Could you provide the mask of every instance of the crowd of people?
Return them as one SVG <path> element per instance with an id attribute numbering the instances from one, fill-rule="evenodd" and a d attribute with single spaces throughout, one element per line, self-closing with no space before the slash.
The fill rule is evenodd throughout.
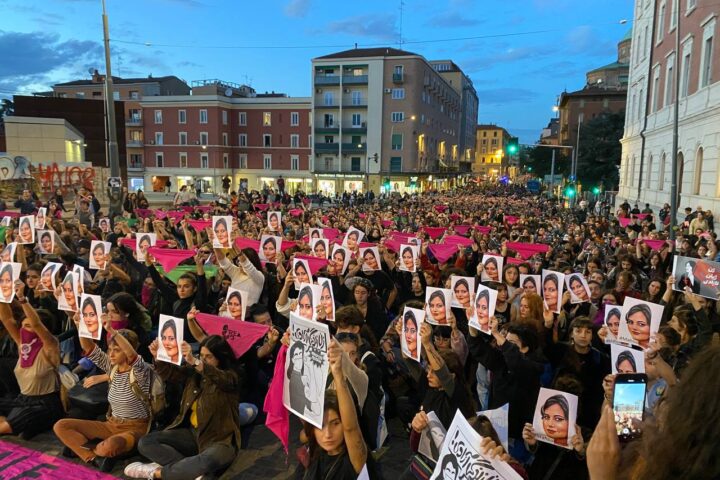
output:
<path id="1" fill-rule="evenodd" d="M 524 479 L 685 479 L 720 478 L 717 459 L 720 371 L 719 320 L 716 300 L 700 296 L 692 283 L 672 276 L 675 255 L 716 262 L 719 254 L 711 214 L 690 211 L 671 242 L 665 218 L 622 202 L 615 211 L 590 201 L 570 208 L 518 186 L 470 185 L 451 191 L 345 199 L 320 207 L 302 195 L 268 191 L 229 193 L 224 201 L 201 205 L 179 192 L 170 208 L 153 209 L 142 194 L 127 195 L 123 215 L 108 219 L 92 192 L 77 190 L 74 213 L 59 192 L 44 203 L 26 190 L 14 205 L 20 213 L 0 211 L 3 264 L 21 264 L 19 276 L 0 268 L 0 290 L 11 302 L 0 303 L 0 435 L 31 437 L 51 429 L 66 448 L 63 453 L 107 473 L 122 458 L 136 452 L 146 460 L 125 466 L 125 475 L 136 478 L 191 479 L 219 477 L 252 442 L 252 426 L 266 422 L 268 400 L 287 371 L 289 388 L 302 390 L 308 379 L 306 357 L 289 338 L 290 317 L 295 314 L 328 325 L 332 340 L 327 348 L 328 378 L 323 401 L 322 428 L 304 420 L 298 441 L 304 446 L 291 454 L 298 479 L 384 478 L 382 452 L 389 442 L 409 442 L 414 453 L 401 479 L 428 479 L 436 464 L 418 444 L 437 421 L 447 431 L 458 411 L 484 439 L 481 449 L 487 457 L 505 462 Z M 620 443 L 613 404 L 615 372 L 645 372 L 647 384 L 641 438 Z M 617 338 L 621 307 L 628 298 L 663 306 L 659 329 L 647 332 L 633 310 L 627 320 L 644 366 L 640 371 L 636 357 L 623 353 L 613 365 L 609 339 Z M 268 327 L 265 335 L 239 356 L 227 334 L 206 331 L 198 319 L 207 314 L 230 319 Z M 541 405 L 542 423 L 554 444 L 539 439 L 532 420 L 541 387 L 578 397 L 576 425 L 570 425 L 566 397 L 552 397 Z M 42 246 L 40 233 L 28 242 L 20 221 L 27 215 L 44 216 L 42 231 L 49 231 L 53 242 Z M 507 406 L 507 442 L 501 442 L 501 426 L 476 413 Z M 298 278 L 322 288 L 321 302 L 307 305 Z M 400 421 L 410 440 L 386 435 L 389 421 Z M 163 268 L 158 258 L 167 251 L 184 258 L 170 270 Z M 291 393 L 292 411 L 315 411 L 314 405 Z M 459 466 L 442 463 L 443 478 L 456 478 Z M 259 241 L 268 237 L 283 237 L 266 252 Z M 214 216 L 231 216 L 231 221 L 214 230 Z M 560 294 L 558 274 L 569 276 L 568 289 Z M 452 289 L 454 302 L 446 297 L 434 295 L 436 289 Z M 99 296 L 101 306 L 83 300 L 86 294 Z M 295 259 L 315 257 L 319 263 L 295 263 Z M 90 247 L 108 241 L 108 252 Z M 432 321 L 418 320 L 423 310 Z"/>

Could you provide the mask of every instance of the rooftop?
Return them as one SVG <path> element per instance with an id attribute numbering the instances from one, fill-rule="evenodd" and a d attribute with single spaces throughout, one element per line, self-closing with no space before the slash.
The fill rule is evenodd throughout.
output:
<path id="1" fill-rule="evenodd" d="M 617 61 L 607 65 L 594 69 L 586 73 L 592 73 L 604 70 L 619 69 L 628 69 L 629 71 L 629 64 L 625 63 L 617 62 Z"/>
<path id="2" fill-rule="evenodd" d="M 153 77 L 153 76 L 133 78 L 123 78 L 114 76 L 112 77 L 114 85 L 121 84 L 129 84 L 152 83 L 160 83 L 168 80 L 175 79 L 182 82 L 178 77 L 174 76 Z M 103 82 L 102 81 L 98 81 L 94 78 L 79 80 L 55 84 L 54 87 L 90 85 L 96 85 Z M 100 77 L 104 79 L 104 75 Z"/>
<path id="3" fill-rule="evenodd" d="M 411 52 L 388 47 L 382 47 L 378 48 L 357 48 L 343 51 L 315 58 L 318 59 L 332 59 L 353 58 L 376 57 L 388 57 L 411 56 L 419 56 L 418 54 Z"/>

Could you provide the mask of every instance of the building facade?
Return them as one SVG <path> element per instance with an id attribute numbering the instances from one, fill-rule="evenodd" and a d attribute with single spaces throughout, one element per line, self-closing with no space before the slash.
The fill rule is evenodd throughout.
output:
<path id="1" fill-rule="evenodd" d="M 630 83 L 624 136 L 622 140 L 622 158 L 618 202 L 628 199 L 632 202 L 647 203 L 656 208 L 670 202 L 670 193 L 672 177 L 674 111 L 679 97 L 679 107 L 677 166 L 678 208 L 702 206 L 713 211 L 720 209 L 720 149 L 720 59 L 717 53 L 717 26 L 720 6 L 711 0 L 680 0 L 678 13 L 676 0 L 649 1 L 637 0 L 635 8 L 635 22 L 640 28 L 642 41 L 633 41 L 630 70 Z M 676 49 L 676 40 L 680 40 L 680 50 Z"/>
<path id="2" fill-rule="evenodd" d="M 460 164 L 459 138 L 462 107 L 461 94 L 420 55 L 391 48 L 351 49 L 313 59 L 312 64 L 313 87 L 312 112 L 314 140 L 312 158 L 312 167 L 318 190 L 328 194 L 354 191 L 363 192 L 370 190 L 375 192 L 392 191 L 402 192 L 433 188 L 446 188 L 457 181 Z"/>
<path id="3" fill-rule="evenodd" d="M 220 192 L 224 177 L 231 178 L 231 189 L 235 190 L 246 186 L 249 190 L 275 187 L 278 177 L 283 176 L 286 191 L 313 191 L 314 185 L 309 170 L 311 149 L 310 98 L 289 98 L 284 96 L 254 97 L 237 97 L 221 95 L 148 96 L 140 103 L 144 120 L 144 165 L 135 172 L 147 191 L 163 191 L 167 180 L 171 181 L 173 191 L 184 185 L 193 185 L 196 179 L 201 179 L 203 192 Z"/>
<path id="4" fill-rule="evenodd" d="M 505 128 L 491 124 L 482 124 L 476 126 L 476 134 L 475 159 L 472 170 L 474 176 L 478 177 L 482 180 L 491 181 L 497 180 L 504 175 L 508 174 L 509 160 L 506 152 L 506 148 L 511 136 Z"/>

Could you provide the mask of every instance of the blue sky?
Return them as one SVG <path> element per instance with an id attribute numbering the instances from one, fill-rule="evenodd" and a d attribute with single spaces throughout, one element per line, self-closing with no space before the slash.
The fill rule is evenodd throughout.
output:
<path id="1" fill-rule="evenodd" d="M 354 46 L 398 46 L 400 35 L 400 0 L 349 2 L 325 0 L 266 0 L 262 2 L 234 0 L 107 0 L 112 44 L 113 73 L 120 76 L 175 75 L 187 81 L 210 78 L 250 84 L 258 91 L 281 91 L 293 96 L 310 96 L 310 59 Z M 621 19 L 631 20 L 633 0 L 404 0 L 402 27 L 403 48 L 431 59 L 452 59 L 472 78 L 480 98 L 479 122 L 503 125 L 527 144 L 536 140 L 552 114 L 551 108 L 560 92 L 584 87 L 584 72 L 614 61 L 617 42 L 631 26 L 618 24 Z M 88 67 L 104 70 L 100 0 L 0 0 L 3 21 L 0 27 L 0 96 L 46 90 L 54 83 L 88 77 Z"/>

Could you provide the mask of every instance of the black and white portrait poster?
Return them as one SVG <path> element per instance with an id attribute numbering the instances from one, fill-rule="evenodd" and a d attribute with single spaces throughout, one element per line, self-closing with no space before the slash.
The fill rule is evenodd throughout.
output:
<path id="1" fill-rule="evenodd" d="M 283 403 L 288 410 L 318 428 L 322 428 L 324 412 L 324 395 L 328 377 L 329 365 L 327 354 L 330 338 L 329 330 L 327 325 L 302 318 L 291 312 L 290 317 L 290 344 L 286 360 L 283 391 Z"/>
<path id="2" fill-rule="evenodd" d="M 311 272 L 308 261 L 304 259 L 299 259 L 295 258 L 293 261 L 292 266 L 294 278 L 294 284 L 295 288 L 299 291 L 302 283 L 312 283 L 312 277 Z"/>
<path id="3" fill-rule="evenodd" d="M 576 434 L 575 428 L 577 415 L 578 397 L 568 393 L 551 389 L 541 388 L 539 393 L 533 418 L 533 429 L 537 440 L 568 449 L 572 449 L 571 440 Z"/>
<path id="4" fill-rule="evenodd" d="M 100 340 L 102 332 L 102 323 L 101 319 L 102 309 L 101 296 L 88 294 L 83 293 L 80 298 L 80 320 L 78 333 L 80 337 L 96 340 Z"/>
<path id="5" fill-rule="evenodd" d="M 343 246 L 337 244 L 333 247 L 332 256 L 330 260 L 336 274 L 339 275 L 344 275 L 351 259 L 352 253 L 349 249 Z"/>
<path id="6" fill-rule="evenodd" d="M 44 255 L 51 254 L 54 252 L 54 230 L 39 230 L 36 232 L 38 237 L 37 248 L 37 252 Z"/>
<path id="7" fill-rule="evenodd" d="M 323 307 L 325 312 L 325 320 L 330 321 L 335 321 L 335 303 L 332 282 L 329 278 L 318 277 L 317 282 L 321 290 L 320 303 Z"/>
<path id="8" fill-rule="evenodd" d="M 451 275 L 450 279 L 451 283 L 451 289 L 453 293 L 451 305 L 452 307 L 466 309 L 471 306 L 475 291 L 475 277 L 470 277 Z"/>
<path id="9" fill-rule="evenodd" d="M 494 313 L 496 305 L 498 292 L 479 283 L 474 300 L 473 307 L 473 315 L 469 318 L 468 325 L 476 329 L 485 334 L 490 335 L 490 329 L 489 322 Z"/>
<path id="10" fill-rule="evenodd" d="M 541 290 L 540 292 L 541 276 L 539 275 L 520 274 L 520 286 L 526 294 L 534 293 L 535 294 L 542 295 Z"/>
<path id="11" fill-rule="evenodd" d="M 39 207 L 37 213 L 35 216 L 35 229 L 42 230 L 46 228 L 46 221 L 47 207 Z"/>
<path id="12" fill-rule="evenodd" d="M 57 274 L 62 266 L 62 263 L 48 262 L 43 268 L 41 272 L 40 279 L 40 286 L 42 291 L 54 291 L 56 288 L 56 282 Z"/>
<path id="13" fill-rule="evenodd" d="M 521 477 L 507 463 L 497 459 L 490 459 L 484 456 L 480 449 L 482 438 L 468 423 L 459 410 L 458 410 L 446 435 L 437 463 L 430 480 L 521 480 Z"/>
<path id="14" fill-rule="evenodd" d="M 362 272 L 372 272 L 381 270 L 380 256 L 378 247 L 368 247 L 360 249 L 360 256 L 363 260 L 362 265 Z"/>
<path id="15" fill-rule="evenodd" d="M 277 253 L 281 250 L 282 242 L 282 236 L 262 235 L 260 242 L 259 256 L 261 260 L 271 263 L 277 263 Z"/>
<path id="16" fill-rule="evenodd" d="M 504 259 L 500 256 L 485 254 L 482 259 L 483 268 L 481 275 L 481 281 L 485 282 L 489 281 L 496 282 L 502 282 L 502 274 Z"/>
<path id="17" fill-rule="evenodd" d="M 328 240 L 323 238 L 316 238 L 311 240 L 311 247 L 312 255 L 319 258 L 326 259 L 328 258 L 328 254 L 329 250 L 328 246 L 329 244 Z"/>
<path id="18" fill-rule="evenodd" d="M 569 275 L 565 276 L 565 285 L 570 294 L 571 303 L 576 304 L 590 301 L 590 292 L 589 287 L 585 278 L 581 273 L 574 273 Z"/>
<path id="19" fill-rule="evenodd" d="M 623 304 L 618 336 L 618 341 L 624 343 L 641 347 L 643 349 L 647 349 L 657 333 L 659 329 L 662 317 L 664 306 L 644 301 L 630 297 L 626 297 Z"/>
<path id="20" fill-rule="evenodd" d="M 401 348 L 402 353 L 416 362 L 420 362 L 421 353 L 420 329 L 425 317 L 425 311 L 405 306 L 402 317 L 401 316 L 402 325 Z"/>
<path id="21" fill-rule="evenodd" d="M 400 249 L 400 256 L 399 267 L 398 267 L 400 271 L 413 272 L 413 273 L 417 271 L 416 261 L 419 257 L 419 247 L 415 245 L 407 244 L 401 244 Z"/>
<path id="22" fill-rule="evenodd" d="M 89 269 L 106 270 L 108 266 L 108 263 L 106 257 L 110 253 L 111 243 L 97 240 L 93 240 L 91 244 L 89 260 Z"/>
<path id="23" fill-rule="evenodd" d="M 212 216 L 213 248 L 231 248 L 232 216 Z"/>
<path id="24" fill-rule="evenodd" d="M 564 279 L 565 275 L 559 272 L 547 270 L 542 270 L 542 295 L 544 302 L 546 308 L 554 313 L 560 313 L 562 305 L 562 299 L 564 284 Z"/>
<path id="25" fill-rule="evenodd" d="M 322 286 L 306 283 L 301 283 L 298 291 L 297 304 L 294 313 L 299 316 L 307 320 L 315 321 L 317 318 L 317 307 L 321 304 Z"/>
<path id="26" fill-rule="evenodd" d="M 279 211 L 269 211 L 267 214 L 267 218 L 268 230 L 274 232 L 282 232 L 282 213 Z"/>
<path id="27" fill-rule="evenodd" d="M 16 283 L 20 278 L 22 263 L 4 262 L 0 264 L 0 303 L 11 303 L 15 296 L 15 287 Z"/>
<path id="28" fill-rule="evenodd" d="M 364 232 L 354 227 L 350 227 L 347 232 L 341 245 L 353 251 L 357 250 L 360 243 L 364 237 Z"/>
<path id="29" fill-rule="evenodd" d="M 692 292 L 706 298 L 717 300 L 720 296 L 720 263 L 702 259 L 678 256 L 674 256 L 672 275 L 676 278 L 672 286 L 673 290 L 684 292 L 686 287 L 690 287 Z"/>
<path id="30" fill-rule="evenodd" d="M 451 313 L 451 303 L 452 291 L 449 289 L 426 287 L 426 321 L 433 325 L 448 325 L 448 318 Z"/>
<path id="31" fill-rule="evenodd" d="M 98 224 L 100 229 L 102 233 L 109 233 L 110 231 L 110 219 L 106 217 L 105 217 L 98 219 Z"/>
<path id="32" fill-rule="evenodd" d="M 433 410 L 427 413 L 428 423 L 427 427 L 422 431 L 418 446 L 418 452 L 437 463 L 438 459 L 447 434 L 446 430 Z"/>
<path id="33" fill-rule="evenodd" d="M 136 257 L 139 262 L 144 262 L 146 257 L 146 253 L 148 248 L 156 245 L 156 234 L 152 233 L 141 233 L 137 235 L 136 244 Z"/>
<path id="34" fill-rule="evenodd" d="M 645 373 L 645 355 L 643 351 L 638 349 L 616 344 L 610 344 L 611 354 L 611 358 L 612 374 L 622 374 Z"/>
<path id="35" fill-rule="evenodd" d="M 158 343 L 157 360 L 174 364 L 179 366 L 182 361 L 181 347 L 183 342 L 184 330 L 184 324 L 183 319 L 167 315 L 161 314 L 159 318 L 158 329 Z"/>

